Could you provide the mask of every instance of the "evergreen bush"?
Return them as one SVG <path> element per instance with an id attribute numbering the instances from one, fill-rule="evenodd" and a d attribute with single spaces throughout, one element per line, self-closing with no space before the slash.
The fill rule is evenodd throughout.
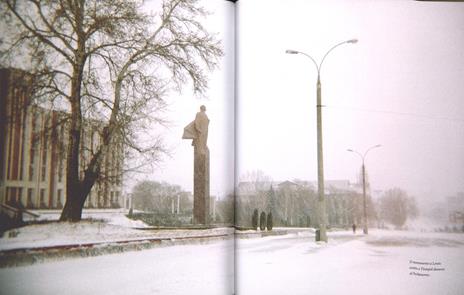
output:
<path id="1" fill-rule="evenodd" d="M 259 226 L 261 231 L 264 231 L 266 228 L 266 214 L 265 212 L 261 212 L 260 217 L 260 226 Z"/>
<path id="2" fill-rule="evenodd" d="M 252 216 L 252 228 L 255 230 L 257 230 L 258 226 L 258 211 L 259 210 L 255 209 Z"/>
<path id="3" fill-rule="evenodd" d="M 272 230 L 273 226 L 272 214 L 270 211 L 269 214 L 267 216 L 267 230 L 270 231 Z"/>

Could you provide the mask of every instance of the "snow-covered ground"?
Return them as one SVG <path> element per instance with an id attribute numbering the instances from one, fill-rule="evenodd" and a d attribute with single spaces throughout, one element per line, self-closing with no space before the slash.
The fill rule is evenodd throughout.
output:
<path id="1" fill-rule="evenodd" d="M 93 257 L 44 262 L 28 266 L 0 268 L 0 294 L 191 294 L 232 294 L 234 287 L 236 294 L 293 294 L 409 294 L 464 294 L 464 233 L 439 233 L 414 231 L 371 230 L 367 236 L 346 231 L 329 232 L 329 244 L 315 243 L 313 230 L 290 229 L 288 235 L 214 241 L 208 244 L 182 245 Z M 7 233 L 0 241 L 0 250 L 19 248 L 127 239 L 151 236 L 179 236 L 218 233 L 227 229 L 213 229 L 204 231 L 184 230 L 155 231 L 151 230 L 135 230 L 146 225 L 129 220 L 120 213 L 98 215 L 98 212 L 92 212 L 92 218 L 104 221 L 87 221 L 79 223 L 57 223 L 29 226 Z"/>
<path id="2" fill-rule="evenodd" d="M 457 294 L 464 294 L 464 234 L 425 233 L 417 232 L 372 230 L 367 238 L 360 234 L 354 236 L 349 232 L 329 233 L 329 244 L 317 244 L 301 235 L 265 238 L 257 240 L 238 240 L 236 254 L 237 294 L 243 295 L 250 294 L 371 294 Z"/>
<path id="3" fill-rule="evenodd" d="M 78 223 L 60 222 L 55 222 L 59 217 L 59 213 L 49 212 L 41 215 L 41 220 L 49 220 L 50 223 L 30 225 L 8 231 L 0 239 L 0 251 L 5 250 L 55 246 L 58 245 L 76 245 L 90 243 L 107 243 L 115 241 L 130 240 L 138 240 L 146 238 L 171 238 L 191 236 L 198 236 L 222 234 L 229 234 L 234 230 L 225 228 L 218 228 L 206 230 L 153 230 L 147 225 L 141 221 L 135 221 L 128 218 L 121 212 L 117 211 L 112 212 L 93 210 L 83 213 L 84 220 Z"/>
<path id="4" fill-rule="evenodd" d="M 205 245 L 184 245 L 133 252 L 86 258 L 43 263 L 25 267 L 17 267 L 0 269 L 0 293 L 5 295 L 26 294 L 31 295 L 38 294 L 51 295 L 56 294 L 79 295 L 112 294 L 116 295 L 141 294 L 209 294 L 213 295 L 232 294 L 234 278 L 233 273 L 233 261 L 234 257 L 233 240 L 228 239 Z"/>
<path id="5" fill-rule="evenodd" d="M 86 258 L 68 259 L 57 261 L 50 261 L 29 266 L 13 267 L 0 269 L 0 294 L 169 294 L 232 294 L 234 279 L 234 239 L 226 239 L 209 244 L 195 245 L 183 245 L 140 251 Z M 232 228 L 220 228 L 204 230 L 140 230 L 135 228 L 147 228 L 148 226 L 139 221 L 133 221 L 127 218 L 120 212 L 100 212 L 95 210 L 84 214 L 83 218 L 92 219 L 76 223 L 62 223 L 54 222 L 27 226 L 6 232 L 0 240 L 0 250 L 20 249 L 64 245 L 74 245 L 90 243 L 109 243 L 122 240 L 137 240 L 147 238 L 170 238 L 234 233 Z M 47 212 L 41 215 L 41 220 L 58 220 L 59 213 Z"/>

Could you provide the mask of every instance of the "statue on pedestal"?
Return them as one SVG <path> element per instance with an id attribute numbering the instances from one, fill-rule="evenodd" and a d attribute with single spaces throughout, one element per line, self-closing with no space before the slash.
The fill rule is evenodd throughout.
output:
<path id="1" fill-rule="evenodd" d="M 196 115 L 195 120 L 184 128 L 183 139 L 192 139 L 192 146 L 194 146 L 194 200 L 193 217 L 194 224 L 203 224 L 205 225 L 209 223 L 209 203 L 210 199 L 209 180 L 209 150 L 207 144 L 209 119 L 206 114 L 206 107 L 202 105 L 199 112 Z"/>

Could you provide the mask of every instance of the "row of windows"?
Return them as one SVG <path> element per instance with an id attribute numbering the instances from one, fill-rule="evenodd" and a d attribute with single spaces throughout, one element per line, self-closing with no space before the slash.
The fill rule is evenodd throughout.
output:
<path id="1" fill-rule="evenodd" d="M 12 161 L 13 156 L 9 157 L 8 167 L 15 165 L 20 169 L 18 177 L 13 178 L 9 177 L 6 179 L 17 180 L 23 180 L 23 167 L 27 168 L 27 179 L 30 181 L 47 181 L 48 175 L 51 171 L 56 170 L 57 180 L 60 184 L 63 180 L 65 169 L 65 132 L 66 128 L 62 123 L 53 128 L 49 127 L 56 123 L 51 120 L 52 116 L 33 108 L 27 112 L 31 113 L 30 128 L 20 128 L 22 135 L 17 132 L 13 133 L 13 129 L 10 129 L 9 147 L 8 150 L 12 152 L 15 148 L 11 144 L 16 141 L 12 139 L 16 138 L 23 137 L 24 141 L 20 145 L 24 152 L 21 152 L 19 161 Z M 108 156 L 107 165 L 101 170 L 107 170 L 107 175 L 114 178 L 113 182 L 119 185 L 122 183 L 120 174 L 122 159 L 115 155 L 110 153 Z M 81 155 L 82 173 L 85 168 L 86 163 L 90 155 L 92 154 L 98 140 L 98 133 L 94 129 L 90 141 L 91 146 L 89 151 L 84 148 Z M 89 135 L 88 131 L 83 130 L 82 139 L 82 143 L 88 141 L 84 138 Z M 24 136 L 23 132 L 27 132 L 29 136 Z M 22 163 L 28 158 L 29 162 Z M 119 145 L 115 150 L 120 150 Z M 16 155 L 19 152 L 15 151 Z"/>
<path id="2" fill-rule="evenodd" d="M 121 196 L 120 191 L 111 191 L 108 199 L 108 195 L 105 195 L 102 190 L 98 191 L 96 198 L 92 192 L 91 192 L 86 201 L 85 206 L 86 207 L 90 208 L 97 207 L 101 207 L 108 208 L 106 207 L 117 208 L 121 208 L 120 199 Z"/>
<path id="3" fill-rule="evenodd" d="M 50 201 L 47 194 L 48 190 L 43 188 L 39 189 L 39 195 L 38 204 L 35 193 L 36 190 L 32 188 L 27 188 L 27 195 L 23 196 L 23 187 L 6 187 L 6 203 L 13 206 L 17 207 L 32 208 L 62 208 L 63 204 L 63 189 L 58 189 L 55 195 L 52 195 Z"/>
<path id="4" fill-rule="evenodd" d="M 23 187 L 6 187 L 6 203 L 12 206 L 32 209 L 37 208 L 62 208 L 64 204 L 63 193 L 63 189 L 57 189 L 55 194 L 49 200 L 48 190 L 43 188 L 39 189 L 38 200 L 36 198 L 35 192 L 36 190 L 32 188 L 27 188 L 27 192 L 25 196 L 23 196 Z M 109 199 L 100 193 L 100 197 L 96 201 L 92 196 L 92 192 L 89 196 L 86 203 L 86 207 L 120 207 L 120 191 L 111 191 Z"/>

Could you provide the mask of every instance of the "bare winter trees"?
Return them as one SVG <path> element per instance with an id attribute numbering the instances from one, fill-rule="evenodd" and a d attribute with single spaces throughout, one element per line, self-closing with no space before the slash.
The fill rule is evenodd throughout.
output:
<path id="1" fill-rule="evenodd" d="M 135 210 L 150 212 L 161 214 L 171 213 L 172 214 L 178 214 L 182 212 L 192 213 L 192 201 L 189 193 L 182 190 L 180 186 L 176 185 L 172 185 L 164 182 L 146 181 L 142 181 L 135 185 L 132 191 L 132 208 Z"/>
<path id="2" fill-rule="evenodd" d="M 111 152 L 108 147 L 115 141 L 123 145 L 125 161 L 132 168 L 157 161 L 163 149 L 159 138 L 147 135 L 155 123 L 162 123 L 160 113 L 165 106 L 165 93 L 171 89 L 180 90 L 185 83 L 191 82 L 194 92 L 201 93 L 207 88 L 207 78 L 205 70 L 213 69 L 222 53 L 219 42 L 197 20 L 207 14 L 196 0 L 164 0 L 155 16 L 144 12 L 143 1 L 131 0 L 83 0 L 69 1 L 53 0 L 43 1 L 31 0 L 25 1 L 3 0 L 1 4 L 2 24 L 5 32 L 1 45 L 1 62 L 3 67 L 19 67 L 35 76 L 34 90 L 35 98 L 48 106 L 69 112 L 66 157 L 66 201 L 60 220 L 80 221 L 83 205 L 90 191 L 100 174 L 105 154 Z M 83 125 L 86 120 L 92 120 L 102 126 L 98 130 L 98 140 L 94 141 L 92 148 L 83 145 Z M 87 148 L 92 155 L 84 163 L 80 163 L 80 152 Z"/>
<path id="3" fill-rule="evenodd" d="M 270 177 L 265 175 L 262 171 L 253 171 L 243 175 L 237 189 L 236 208 L 236 224 L 245 227 L 250 226 L 255 228 L 253 221 L 258 221 L 259 213 L 263 211 L 272 212 L 275 226 L 317 226 L 320 215 L 317 204 L 317 194 L 314 189 L 315 185 L 311 182 L 298 180 L 273 182 Z M 363 218 L 363 196 L 358 186 L 351 186 L 348 181 L 327 180 L 326 190 L 328 223 L 330 227 L 350 227 L 354 224 L 361 225 Z M 380 225 L 387 223 L 399 228 L 404 226 L 408 218 L 414 218 L 418 216 L 418 209 L 414 198 L 407 195 L 406 191 L 397 188 L 386 191 L 381 197 L 367 197 L 367 210 L 369 226 Z"/>
<path id="4" fill-rule="evenodd" d="M 385 192 L 380 201 L 380 215 L 381 219 L 386 221 L 390 223 L 399 228 L 403 226 L 406 222 L 408 218 L 414 218 L 418 216 L 418 210 L 416 202 L 413 197 L 409 197 L 405 191 L 398 188 L 394 188 Z"/>

